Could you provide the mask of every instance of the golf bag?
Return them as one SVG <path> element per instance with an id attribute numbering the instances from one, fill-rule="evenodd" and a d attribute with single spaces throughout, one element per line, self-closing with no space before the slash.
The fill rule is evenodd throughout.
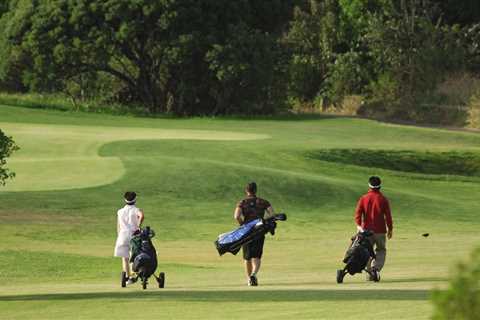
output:
<path id="1" fill-rule="evenodd" d="M 165 275 L 161 272 L 158 278 L 154 274 L 157 268 L 157 254 L 155 249 L 151 240 L 155 235 L 155 232 L 147 226 L 145 229 L 138 230 L 132 237 L 130 242 L 131 250 L 130 262 L 132 263 L 132 270 L 137 274 L 137 278 L 141 279 L 143 288 L 146 289 L 149 277 L 153 275 L 157 279 L 160 288 L 164 288 Z"/>
<path id="2" fill-rule="evenodd" d="M 217 250 L 220 256 L 228 252 L 232 253 L 233 255 L 237 254 L 242 246 L 249 243 L 259 237 L 268 233 L 275 234 L 276 225 L 276 221 L 285 221 L 287 218 L 283 212 L 265 220 L 261 219 L 256 219 L 249 222 L 230 232 L 219 235 L 216 241 L 214 242 Z"/>
<path id="3" fill-rule="evenodd" d="M 371 276 L 374 281 L 378 281 L 378 274 L 375 270 L 369 271 L 366 268 L 367 265 L 370 259 L 375 258 L 375 254 L 371 243 L 368 238 L 374 234 L 370 231 L 366 230 L 358 233 L 350 239 L 352 240 L 351 244 L 347 250 L 343 262 L 346 264 L 343 270 L 337 270 L 337 283 L 342 283 L 344 277 L 347 273 L 351 275 L 358 273 L 360 273 L 365 270 Z"/>

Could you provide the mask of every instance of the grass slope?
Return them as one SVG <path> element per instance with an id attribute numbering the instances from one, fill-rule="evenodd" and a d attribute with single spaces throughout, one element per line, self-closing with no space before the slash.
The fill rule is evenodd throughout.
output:
<path id="1" fill-rule="evenodd" d="M 124 319 L 139 316 L 139 311 L 166 319 L 192 319 L 245 318 L 245 312 L 254 312 L 257 318 L 300 319 L 357 319 L 361 310 L 375 310 L 375 316 L 387 316 L 391 319 L 428 319 L 430 315 L 429 290 L 444 285 L 450 267 L 479 243 L 479 178 L 472 174 L 453 175 L 443 160 L 439 174 L 400 171 L 403 159 L 394 160 L 399 151 L 408 152 L 408 169 L 416 152 L 439 158 L 451 152 L 469 159 L 480 154 L 479 134 L 390 125 L 366 120 L 342 118 L 254 119 L 148 119 L 27 109 L 0 106 L 0 128 L 15 139 L 22 149 L 9 161 L 18 178 L 0 190 L 0 319 Z M 395 238 L 388 244 L 389 252 L 381 284 L 366 283 L 363 276 L 348 277 L 343 285 L 334 284 L 335 273 L 353 230 L 352 214 L 357 198 L 366 191 L 365 180 L 372 174 L 380 174 L 384 181 L 384 191 L 391 201 L 395 220 Z M 259 195 L 270 200 L 276 209 L 289 213 L 289 221 L 281 224 L 276 235 L 267 240 L 259 288 L 246 288 L 240 257 L 228 256 L 218 257 L 212 243 L 217 235 L 234 227 L 232 216 L 234 205 L 241 197 L 244 184 L 251 179 L 259 183 Z M 139 286 L 123 289 L 118 286 L 119 261 L 111 256 L 115 237 L 115 210 L 122 205 L 121 195 L 127 188 L 139 192 L 139 206 L 146 211 L 146 223 L 157 231 L 156 245 L 162 271 L 167 271 L 167 290 L 152 288 L 143 293 Z M 363 150 L 362 156 L 386 157 L 394 166 L 365 166 L 354 161 L 335 161 L 313 156 L 330 151 L 342 154 L 340 150 Z M 419 236 L 425 232 L 432 234 L 428 239 Z"/>

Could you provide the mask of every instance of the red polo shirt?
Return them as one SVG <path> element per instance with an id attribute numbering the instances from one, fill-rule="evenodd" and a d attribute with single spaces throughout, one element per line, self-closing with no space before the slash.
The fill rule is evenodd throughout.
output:
<path id="1" fill-rule="evenodd" d="M 356 224 L 375 233 L 387 233 L 386 225 L 389 230 L 393 230 L 393 223 L 389 203 L 386 197 L 378 190 L 370 189 L 368 193 L 364 195 L 359 199 L 355 212 L 355 220 Z"/>

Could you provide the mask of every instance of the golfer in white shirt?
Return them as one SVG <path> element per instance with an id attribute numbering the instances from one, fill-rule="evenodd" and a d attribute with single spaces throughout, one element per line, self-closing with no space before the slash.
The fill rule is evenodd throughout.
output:
<path id="1" fill-rule="evenodd" d="M 135 281 L 131 277 L 129 258 L 130 252 L 130 241 L 134 232 L 139 229 L 144 219 L 144 214 L 142 210 L 136 207 L 136 192 L 125 192 L 124 198 L 126 205 L 117 211 L 117 238 L 114 253 L 114 257 L 122 257 L 122 269 L 129 278 L 127 285 Z"/>

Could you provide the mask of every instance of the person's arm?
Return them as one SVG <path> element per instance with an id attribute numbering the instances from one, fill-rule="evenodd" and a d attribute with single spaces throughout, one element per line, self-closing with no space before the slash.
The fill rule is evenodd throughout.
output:
<path id="1" fill-rule="evenodd" d="M 389 203 L 387 199 L 385 199 L 385 206 L 384 211 L 387 227 L 387 238 L 390 239 L 393 237 L 393 221 L 392 217 Z"/>
<path id="2" fill-rule="evenodd" d="M 139 229 L 142 224 L 144 220 L 144 214 L 143 210 L 139 209 L 137 214 L 139 225 L 138 223 L 138 227 Z"/>
<path id="3" fill-rule="evenodd" d="M 117 235 L 119 234 L 120 230 L 120 220 L 118 212 L 117 213 Z"/>
<path id="4" fill-rule="evenodd" d="M 273 207 L 270 205 L 269 205 L 266 210 L 266 214 L 264 215 L 264 219 L 268 219 L 274 216 L 275 214 Z"/>
<path id="5" fill-rule="evenodd" d="M 239 224 L 240 226 L 243 222 L 243 219 L 242 210 L 240 206 L 237 206 L 234 212 L 234 218 Z"/>
<path id="6" fill-rule="evenodd" d="M 357 231 L 362 232 L 364 231 L 362 227 L 362 220 L 363 212 L 362 199 L 361 197 L 358 201 L 356 208 L 354 218 L 356 224 L 357 230 Z"/>

